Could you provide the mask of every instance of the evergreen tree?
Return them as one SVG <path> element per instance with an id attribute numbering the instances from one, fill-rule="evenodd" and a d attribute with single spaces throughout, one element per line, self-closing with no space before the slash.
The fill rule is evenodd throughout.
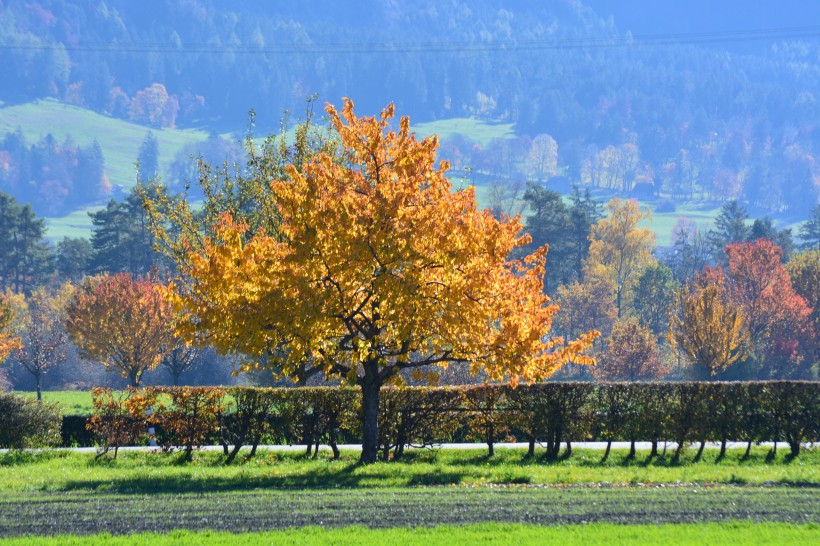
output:
<path id="1" fill-rule="evenodd" d="M 784 263 L 788 261 L 794 250 L 794 242 L 792 236 L 791 229 L 787 228 L 782 230 L 777 230 L 772 220 L 768 216 L 761 219 L 755 219 L 751 228 L 748 241 L 753 242 L 758 239 L 766 239 L 776 244 L 782 249 L 783 253 L 782 259 Z"/>
<path id="2" fill-rule="evenodd" d="M 88 214 L 92 218 L 93 230 L 91 240 L 92 254 L 90 266 L 91 273 L 110 273 L 127 272 L 134 276 L 148 274 L 155 266 L 159 266 L 159 256 L 153 249 L 154 239 L 147 225 L 147 220 L 140 196 L 131 192 L 124 202 L 109 201 L 105 209 Z"/>
<path id="3" fill-rule="evenodd" d="M 4 242 L 0 248 L 0 286 L 1 290 L 11 289 L 17 292 L 30 292 L 32 288 L 42 283 L 54 268 L 51 250 L 44 238 L 45 227 L 44 220 L 36 217 L 30 205 L 20 206 L 12 196 L 0 192 L 0 241 Z"/>
<path id="4" fill-rule="evenodd" d="M 733 243 L 744 242 L 748 240 L 751 232 L 749 227 L 746 223 L 749 217 L 748 213 L 745 208 L 735 200 L 725 203 L 715 221 L 715 227 L 707 232 L 707 240 L 711 249 L 714 260 L 718 262 L 725 262 L 724 249 L 727 245 Z"/>
<path id="5" fill-rule="evenodd" d="M 57 244 L 56 255 L 56 262 L 57 272 L 60 278 L 74 282 L 80 281 L 89 271 L 89 267 L 92 255 L 93 249 L 89 241 L 84 238 L 75 238 L 65 237 Z"/>
<path id="6" fill-rule="evenodd" d="M 156 179 L 159 175 L 159 169 L 158 160 L 159 156 L 158 143 L 157 139 L 152 131 L 148 131 L 140 147 L 137 159 L 137 166 L 138 170 L 137 177 L 139 182 L 145 182 Z"/>
<path id="7" fill-rule="evenodd" d="M 814 208 L 810 217 L 803 225 L 800 230 L 800 237 L 802 240 L 802 248 L 809 250 L 816 250 L 820 249 L 820 205 L 814 206 Z"/>

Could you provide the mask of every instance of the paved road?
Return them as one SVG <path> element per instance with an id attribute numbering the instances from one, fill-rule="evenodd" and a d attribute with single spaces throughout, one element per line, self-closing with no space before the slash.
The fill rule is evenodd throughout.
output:
<path id="1" fill-rule="evenodd" d="M 446 443 L 436 445 L 435 448 L 462 450 L 482 450 L 487 448 L 486 444 L 480 443 Z M 297 452 L 305 450 L 306 445 L 261 445 L 257 449 L 285 452 Z M 604 450 L 607 442 L 572 442 L 573 449 L 581 449 Z M 528 448 L 528 443 L 494 443 L 496 449 L 524 449 Z M 77 448 L 55 448 L 70 451 L 84 453 L 96 453 L 96 447 L 79 447 Z M 134 447 L 120 447 L 119 451 L 149 451 L 158 449 L 157 447 L 138 446 Z M 361 451 L 362 446 L 358 444 L 342 444 L 337 447 L 344 451 Z M 747 442 L 728 442 L 727 449 L 746 449 Z M 659 443 L 659 449 L 671 451 L 677 447 L 677 443 L 673 442 Z M 636 450 L 651 450 L 651 442 L 636 442 Z M 630 442 L 613 442 L 612 449 L 629 449 Z M 221 451 L 223 446 L 202 446 L 201 451 Z M 706 443 L 706 449 L 716 449 L 720 448 L 720 443 Z M 788 444 L 784 442 L 777 442 L 778 449 L 788 449 Z M 764 442 L 756 445 L 772 447 L 773 442 Z M 320 450 L 331 450 L 327 445 L 321 445 Z M 805 448 L 813 447 L 813 444 L 804 444 Z M 690 444 L 694 447 L 699 447 L 699 444 Z M 0 454 L 9 450 L 1 449 Z M 409 447 L 409 449 L 426 449 Z M 250 450 L 249 446 L 243 449 Z"/>

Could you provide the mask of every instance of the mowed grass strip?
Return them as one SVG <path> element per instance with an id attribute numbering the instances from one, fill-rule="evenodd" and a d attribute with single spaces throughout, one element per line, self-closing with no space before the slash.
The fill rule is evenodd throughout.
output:
<path id="1" fill-rule="evenodd" d="M 601 461 L 602 451 L 575 449 L 570 458 L 551 461 L 539 456 L 527 459 L 525 449 L 499 449 L 494 457 L 488 457 L 485 449 L 457 450 L 412 450 L 402 460 L 368 465 L 358 465 L 359 452 L 342 452 L 341 460 L 333 461 L 325 450 L 316 459 L 304 457 L 303 453 L 259 450 L 253 459 L 240 454 L 235 464 L 225 465 L 221 451 L 196 452 L 191 463 L 184 462 L 180 453 L 121 451 L 117 459 L 106 456 L 96 460 L 93 453 L 80 453 L 63 450 L 49 450 L 38 452 L 11 452 L 0 455 L 0 490 L 8 493 L 27 492 L 103 491 L 125 493 L 176 493 L 247 490 L 261 488 L 388 488 L 439 485 L 567 485 L 676 484 L 797 485 L 817 488 L 820 484 L 820 450 L 805 450 L 795 459 L 788 458 L 788 450 L 779 450 L 776 457 L 770 459 L 768 447 L 753 448 L 750 460 L 742 460 L 744 449 L 732 449 L 722 461 L 717 461 L 718 450 L 707 450 L 700 462 L 693 462 L 696 449 L 688 449 L 679 463 L 673 463 L 671 454 L 650 458 L 648 452 L 639 451 L 635 459 L 628 459 L 626 450 L 614 450 L 606 462 Z"/>
<path id="2" fill-rule="evenodd" d="M 176 530 L 214 530 L 240 533 L 316 526 L 339 528 L 354 525 L 376 528 L 434 527 L 441 525 L 464 525 L 490 522 L 547 525 L 614 523 L 622 525 L 743 521 L 806 524 L 820 522 L 820 498 L 816 489 L 806 488 L 732 486 L 702 487 L 574 487 L 428 487 L 374 490 L 361 489 L 319 490 L 304 489 L 184 494 L 141 494 L 127 495 L 102 493 L 12 494 L 0 499 L 0 536 L 118 534 L 145 532 L 170 532 Z"/>
<path id="3" fill-rule="evenodd" d="M 700 546 L 707 544 L 813 544 L 820 538 L 820 526 L 815 524 L 799 525 L 776 523 L 732 522 L 721 524 L 614 525 L 610 524 L 566 525 L 549 527 L 517 524 L 487 524 L 422 528 L 400 528 L 376 530 L 355 526 L 329 530 L 318 526 L 269 532 L 234 534 L 209 531 L 200 532 L 176 531 L 169 533 L 144 533 L 117 536 L 108 534 L 85 536 L 31 537 L 0 539 L 1 545 L 62 546 L 80 545 L 97 546 L 124 546 L 148 544 L 159 546 L 194 544 L 206 546 L 232 543 L 247 546 L 286 544 L 299 544 L 303 546 L 397 544 L 410 546 L 483 544 L 490 545 L 583 544 L 591 546 L 610 546 L 614 544 L 668 544 Z"/>

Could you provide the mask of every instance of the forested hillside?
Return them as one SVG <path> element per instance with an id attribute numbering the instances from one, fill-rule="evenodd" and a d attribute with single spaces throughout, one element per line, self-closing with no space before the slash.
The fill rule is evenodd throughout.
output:
<path id="1" fill-rule="evenodd" d="M 765 15 L 781 11 L 748 9 L 734 20 L 729 7 L 711 8 L 708 29 L 687 26 L 674 7 L 649 9 L 644 24 L 633 17 L 619 25 L 620 14 L 632 13 L 606 1 L 503 2 L 499 0 L 397 2 L 370 0 L 351 4 L 326 1 L 275 4 L 258 1 L 173 0 L 80 2 L 7 0 L 0 5 L 0 63 L 4 68 L 0 97 L 8 105 L 48 97 L 150 127 L 199 127 L 215 133 L 242 133 L 249 108 L 257 111 L 258 132 L 275 131 L 282 109 L 300 110 L 307 95 L 338 103 L 342 95 L 353 98 L 362 112 L 376 112 L 390 100 L 417 122 L 469 117 L 514 123 L 516 138 L 478 145 L 467 134 L 449 141 L 442 151 L 459 168 L 507 182 L 546 181 L 558 175 L 568 181 L 625 193 L 636 190 L 652 197 L 675 200 L 738 200 L 765 212 L 789 212 L 790 221 L 802 220 L 817 202 L 820 168 L 817 163 L 820 74 L 818 28 L 807 26 L 817 10 L 808 5 L 792 11 L 795 24 Z M 27 202 L 31 188 L 18 182 L 14 191 L 13 174 L 25 160 L 3 143 L 0 187 Z M 75 182 L 99 187 L 100 181 Z M 44 144 L 28 141 L 28 149 Z M 172 178 L 186 175 L 182 168 Z"/>

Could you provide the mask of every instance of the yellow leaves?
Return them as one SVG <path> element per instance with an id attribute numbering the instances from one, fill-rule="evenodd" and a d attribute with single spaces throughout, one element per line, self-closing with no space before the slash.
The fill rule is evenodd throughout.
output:
<path id="1" fill-rule="evenodd" d="M 678 346 L 691 361 L 701 366 L 712 376 L 724 371 L 737 362 L 745 359 L 748 355 L 749 333 L 745 326 L 746 320 L 742 309 L 733 305 L 729 300 L 722 285 L 713 284 L 704 286 L 687 287 L 679 292 L 676 299 L 676 311 L 670 318 L 670 332 L 669 341 L 674 346 Z"/>
<path id="2" fill-rule="evenodd" d="M 507 261 L 513 249 L 527 243 L 518 218 L 501 221 L 477 207 L 474 188 L 454 192 L 444 174 L 450 166 L 444 161 L 435 166 L 436 138 L 416 141 L 407 118 L 400 118 L 398 133 L 388 128 L 395 109 L 389 104 L 378 117 L 356 118 L 352 101 L 346 100 L 340 114 L 329 104 L 326 110 L 348 160 L 344 164 L 321 152 L 300 168 L 288 168 L 288 179 L 269 182 L 281 224 L 276 238 L 223 214 L 198 252 L 190 252 L 184 263 L 185 282 L 171 285 L 169 299 L 185 319 L 180 329 L 190 335 L 204 335 L 222 349 L 260 356 L 273 347 L 286 347 L 283 373 L 294 373 L 309 360 L 328 374 L 356 383 L 364 364 L 395 370 L 431 361 L 467 361 L 484 368 L 490 377 L 532 380 L 546 377 L 567 361 L 588 361 L 582 354 L 597 334 L 593 332 L 567 344 L 549 334 L 557 308 L 542 292 L 547 247 L 519 261 Z"/>

